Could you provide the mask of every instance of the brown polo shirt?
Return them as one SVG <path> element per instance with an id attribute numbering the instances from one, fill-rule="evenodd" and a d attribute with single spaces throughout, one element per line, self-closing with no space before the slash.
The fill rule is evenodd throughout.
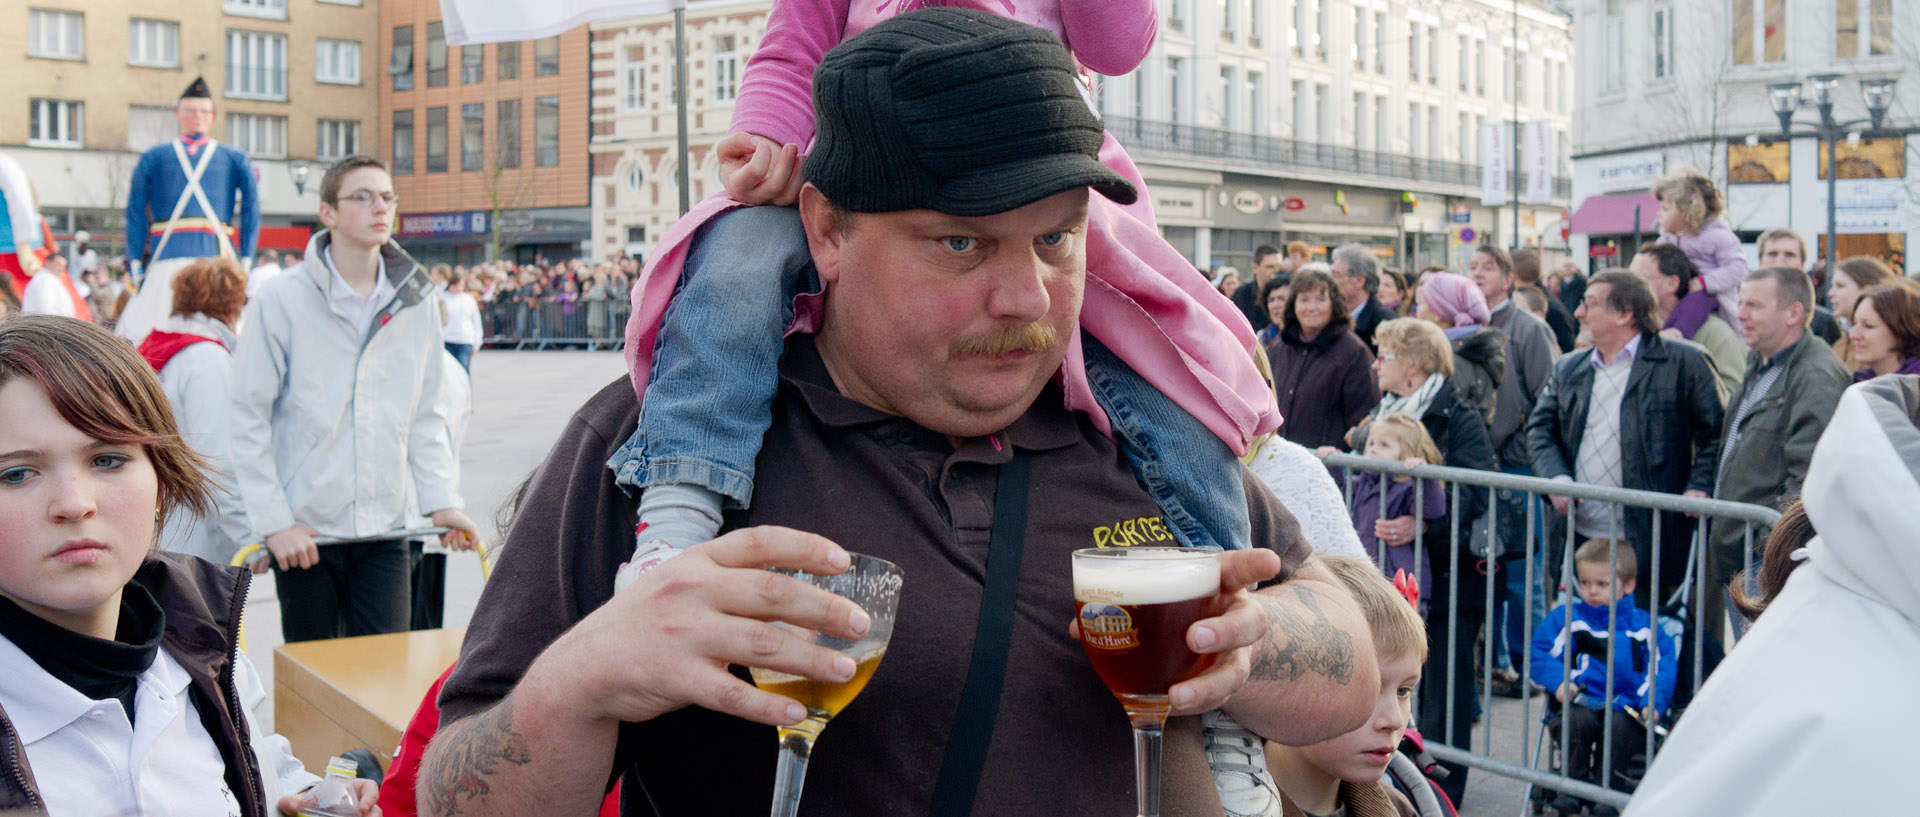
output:
<path id="1" fill-rule="evenodd" d="M 1000 434 L 951 446 L 947 437 L 844 397 L 837 392 L 809 336 L 789 343 L 770 428 L 758 459 L 754 507 L 726 515 L 726 529 L 773 523 L 819 533 L 851 549 L 900 563 L 906 578 L 889 652 L 864 692 L 823 732 L 810 766 L 801 813 L 817 815 L 925 815 L 969 664 L 983 586 L 998 467 L 1017 449 L 1032 456 L 1032 485 L 1006 682 L 974 812 L 995 817 L 1131 814 L 1135 803 L 1128 721 L 1067 632 L 1074 607 L 1069 553 L 1095 545 L 1173 544 L 1159 510 L 1136 482 L 1115 444 L 1063 407 L 1058 389 L 1049 386 L 1027 413 Z M 606 463 L 635 428 L 639 408 L 624 377 L 598 393 L 576 414 L 534 478 L 471 625 L 459 665 L 440 696 L 444 722 L 463 718 L 503 697 L 547 644 L 610 597 L 615 570 L 634 548 L 635 502 L 620 491 Z M 693 707 L 622 729 L 616 768 L 632 771 L 658 815 L 746 815 L 769 807 L 776 760 L 775 729 Z M 1163 808 L 1167 815 L 1221 814 L 1194 717 L 1169 724 L 1165 749 Z M 1289 573 L 1311 554 L 1296 522 L 1256 479 L 1246 479 L 1255 541 L 1280 551 Z"/>

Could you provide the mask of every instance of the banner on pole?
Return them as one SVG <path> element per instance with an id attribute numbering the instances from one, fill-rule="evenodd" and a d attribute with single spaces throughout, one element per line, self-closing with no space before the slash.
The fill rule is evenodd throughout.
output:
<path id="1" fill-rule="evenodd" d="M 1553 167 L 1552 132 L 1547 121 L 1526 122 L 1525 141 L 1527 172 L 1526 184 L 1522 196 L 1522 202 L 1534 204 L 1548 203 L 1552 199 L 1553 189 L 1552 171 Z"/>
<path id="2" fill-rule="evenodd" d="M 1482 205 L 1495 206 L 1507 204 L 1511 198 L 1508 186 L 1511 161 L 1510 122 L 1489 122 L 1482 125 L 1482 181 Z"/>
<path id="3" fill-rule="evenodd" d="M 555 35 L 586 23 L 613 18 L 664 14 L 686 7 L 686 0 L 541 0 L 537 2 L 522 0 L 440 0 L 446 42 L 452 45 L 537 39 Z"/>

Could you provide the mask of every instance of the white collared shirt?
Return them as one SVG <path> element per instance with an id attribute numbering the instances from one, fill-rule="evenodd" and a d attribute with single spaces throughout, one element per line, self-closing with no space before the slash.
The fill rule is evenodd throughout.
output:
<path id="1" fill-rule="evenodd" d="M 225 765 L 189 696 L 190 676 L 164 648 L 139 678 L 135 700 L 136 723 L 130 724 L 118 699 L 92 700 L 50 674 L 9 640 L 0 637 L 0 693 L 0 702 L 26 750 L 26 760 L 50 814 L 165 817 L 240 816 L 239 803 L 225 781 Z M 256 754 L 261 760 L 262 782 L 270 811 L 281 794 L 296 792 L 318 781 L 293 758 L 284 737 L 262 732 L 253 712 L 266 696 L 251 663 L 242 656 L 235 677 Z"/>
<path id="2" fill-rule="evenodd" d="M 331 258 L 333 246 L 329 245 L 323 256 L 323 260 L 331 276 L 329 299 L 334 310 L 351 321 L 356 328 L 363 343 L 369 335 L 374 316 L 395 294 L 396 288 L 389 282 L 384 257 L 377 257 L 377 263 L 374 289 L 365 297 L 360 296 L 341 276 Z"/>

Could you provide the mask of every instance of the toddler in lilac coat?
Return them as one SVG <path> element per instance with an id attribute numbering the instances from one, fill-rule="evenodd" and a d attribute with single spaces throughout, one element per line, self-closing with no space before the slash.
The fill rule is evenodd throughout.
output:
<path id="1" fill-rule="evenodd" d="M 1425 596 L 1432 577 L 1430 553 L 1412 542 L 1382 547 L 1375 530 L 1376 522 L 1418 515 L 1425 520 L 1440 519 L 1448 511 L 1442 482 L 1406 476 L 1387 476 L 1374 472 L 1362 472 L 1354 478 L 1350 513 L 1364 549 L 1378 558 L 1383 553 L 1382 570 L 1398 587 L 1413 579 L 1422 593 L 1417 605 L 1423 620 L 1429 612 Z M 1407 413 L 1394 412 L 1374 420 L 1363 455 L 1369 458 L 1399 462 L 1409 467 L 1441 464 L 1443 458 L 1424 425 Z"/>

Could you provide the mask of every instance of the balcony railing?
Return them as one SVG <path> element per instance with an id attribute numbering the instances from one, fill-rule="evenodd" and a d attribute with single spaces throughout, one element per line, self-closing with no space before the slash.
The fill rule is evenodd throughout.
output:
<path id="1" fill-rule="evenodd" d="M 1122 145 L 1137 153 L 1186 158 L 1217 159 L 1234 165 L 1281 173 L 1311 170 L 1366 176 L 1394 183 L 1418 182 L 1464 187 L 1479 187 L 1482 169 L 1480 165 L 1370 150 L 1178 123 L 1145 120 L 1121 116 L 1107 116 L 1104 123 Z M 1571 178 L 1555 177 L 1554 196 L 1564 198 L 1571 196 Z"/>

